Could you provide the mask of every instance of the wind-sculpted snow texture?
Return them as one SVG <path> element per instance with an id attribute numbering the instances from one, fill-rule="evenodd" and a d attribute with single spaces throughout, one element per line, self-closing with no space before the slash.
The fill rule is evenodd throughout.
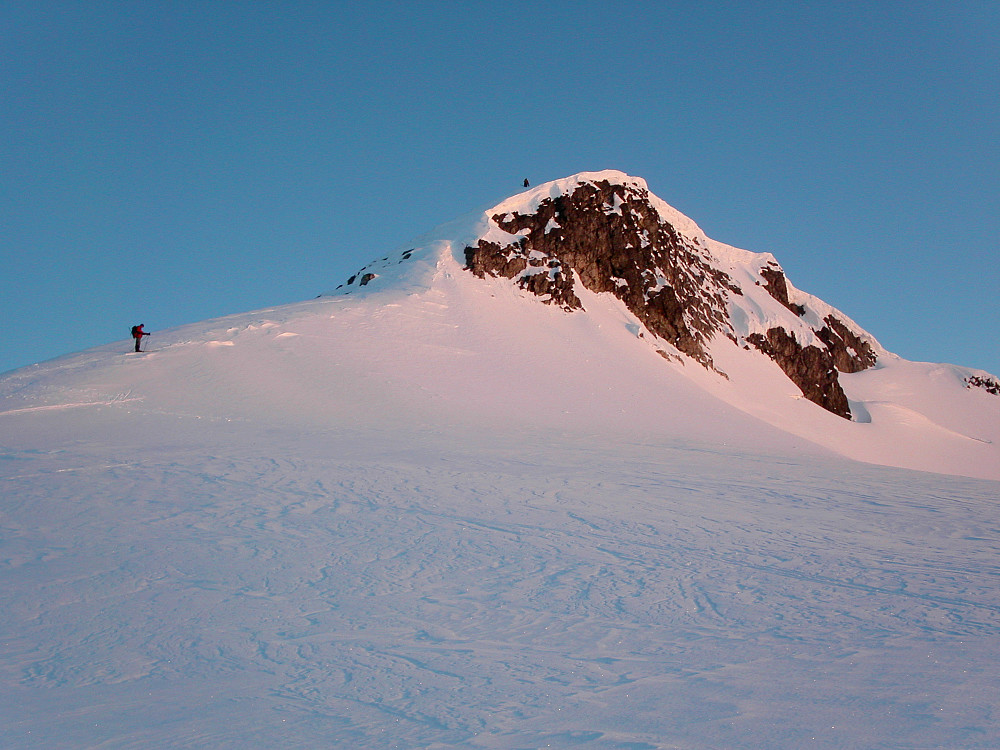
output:
<path id="1" fill-rule="evenodd" d="M 708 334 L 713 307 L 679 320 L 710 360 L 685 353 L 651 329 L 618 295 L 573 284 L 577 308 L 540 304 L 531 288 L 466 269 L 465 248 L 512 237 L 489 217 L 520 213 L 593 179 L 577 177 L 513 198 L 494 211 L 459 220 L 364 268 L 338 294 L 160 332 L 143 355 L 123 341 L 0 375 L 0 745 L 3 749 L 582 748 L 589 750 L 994 749 L 1000 732 L 1000 404 L 994 375 L 951 365 L 908 362 L 886 352 L 835 310 L 778 279 L 772 259 L 710 242 L 688 219 L 649 199 L 676 232 L 677 252 L 710 259 L 743 293 L 718 276 L 704 283 L 725 304 L 730 337 Z M 846 420 L 804 398 L 781 369 L 746 340 L 780 326 L 804 347 L 815 346 L 825 326 L 859 357 L 874 353 L 876 365 L 838 375 L 855 420 Z"/>
<path id="2" fill-rule="evenodd" d="M 574 290 L 576 279 L 593 292 L 610 292 L 622 300 L 650 332 L 682 353 L 709 367 L 714 367 L 708 344 L 715 336 L 737 343 L 737 334 L 731 322 L 730 304 L 744 309 L 744 291 L 715 258 L 700 231 L 687 236 L 657 210 L 662 201 L 650 195 L 643 182 L 616 172 L 585 175 L 569 190 L 530 204 L 526 214 L 507 204 L 491 215 L 492 222 L 509 237 L 501 240 L 482 239 L 465 250 L 467 267 L 475 274 L 511 277 L 523 288 L 570 310 L 583 307 Z M 779 265 L 771 258 L 760 267 L 756 286 L 762 277 L 766 291 L 785 308 L 779 320 L 790 312 L 796 319 L 743 338 L 776 362 L 808 399 L 843 417 L 851 418 L 848 400 L 838 380 L 838 371 L 857 372 L 875 364 L 877 356 L 863 334 L 829 313 L 822 328 L 805 328 L 807 344 L 800 344 L 795 332 L 802 331 L 806 305 L 790 301 L 788 286 Z"/>
<path id="3" fill-rule="evenodd" d="M 621 443 L 548 435 L 337 428 L 327 432 L 286 431 L 105 406 L 45 450 L 8 446 L 0 463 L 3 509 L 0 683 L 0 744 L 5 748 L 567 748 L 610 749 L 994 748 L 1000 725 L 1000 552 L 995 521 L 998 484 L 840 463 L 781 459 L 686 444 Z"/>

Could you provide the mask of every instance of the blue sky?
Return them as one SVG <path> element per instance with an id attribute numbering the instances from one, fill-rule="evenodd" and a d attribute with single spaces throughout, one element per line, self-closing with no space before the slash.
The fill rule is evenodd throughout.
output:
<path id="1" fill-rule="evenodd" d="M 997 257 L 1000 243 L 1000 3 L 603 2 L 55 2 L 6 0 L 0 14 L 0 372 L 120 338 L 138 321 L 155 330 L 213 317 L 307 299 L 337 286 L 357 268 L 436 225 L 518 191 L 525 176 L 534 183 L 609 167 L 646 178 L 652 191 L 696 220 L 709 236 L 746 249 L 773 252 L 794 284 L 845 311 L 891 350 L 909 359 L 951 362 L 1000 373 Z"/>

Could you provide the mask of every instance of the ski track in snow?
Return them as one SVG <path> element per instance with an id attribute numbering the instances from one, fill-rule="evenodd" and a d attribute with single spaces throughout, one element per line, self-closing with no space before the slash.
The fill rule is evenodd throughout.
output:
<path id="1" fill-rule="evenodd" d="M 996 483 L 852 465 L 851 484 L 836 460 L 811 465 L 718 450 L 643 444 L 606 444 L 574 437 L 387 432 L 260 435 L 214 423 L 195 432 L 214 439 L 133 454 L 125 466 L 106 459 L 128 448 L 69 447 L 43 454 L 7 448 L 0 463 L 3 505 L 0 580 L 4 591 L 0 745 L 19 747 L 335 747 L 840 748 L 993 747 L 997 728 L 1000 589 Z M 280 456 L 260 448 L 266 438 L 284 446 Z M 81 486 L 78 469 L 95 467 Z"/>

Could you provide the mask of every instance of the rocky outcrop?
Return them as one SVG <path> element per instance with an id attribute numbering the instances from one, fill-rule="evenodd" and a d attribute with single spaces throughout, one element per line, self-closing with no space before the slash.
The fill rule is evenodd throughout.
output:
<path id="1" fill-rule="evenodd" d="M 803 346 L 782 327 L 772 327 L 765 335 L 751 334 L 746 340 L 776 362 L 790 379 L 802 392 L 804 397 L 833 413 L 848 419 L 852 417 L 848 400 L 839 382 L 836 358 L 829 348 L 821 348 L 813 345 Z"/>
<path id="2" fill-rule="evenodd" d="M 772 256 L 751 253 L 708 240 L 695 224 L 650 194 L 643 181 L 614 171 L 581 174 L 513 197 L 488 213 L 485 229 L 480 225 L 475 243 L 462 246 L 466 269 L 479 277 L 505 277 L 543 301 L 570 311 L 582 309 L 581 290 L 611 294 L 620 299 L 650 335 L 645 340 L 667 360 L 683 362 L 689 358 L 726 377 L 713 360 L 712 352 L 728 341 L 758 351 L 774 360 L 809 400 L 844 418 L 852 417 L 838 374 L 859 372 L 876 364 L 878 344 L 829 305 L 793 289 Z M 414 258 L 426 268 L 430 245 L 372 262 L 337 288 L 347 292 L 382 283 L 383 276 L 395 276 L 393 268 Z M 988 390 L 992 386 L 969 382 Z"/>
<path id="3" fill-rule="evenodd" d="M 708 368 L 716 369 L 706 345 L 717 334 L 738 341 L 729 316 L 729 300 L 744 296 L 743 291 L 719 265 L 698 239 L 684 235 L 661 216 L 644 187 L 637 183 L 597 180 L 579 183 L 570 191 L 541 199 L 528 213 L 511 210 L 495 213 L 489 218 L 506 236 L 494 232 L 464 250 L 467 269 L 478 276 L 506 277 L 544 301 L 571 310 L 582 309 L 576 282 L 593 292 L 608 292 L 618 297 L 652 334 Z M 818 342 L 804 347 L 789 329 L 776 325 L 745 340 L 775 361 L 809 400 L 842 417 L 852 418 L 848 402 L 839 382 L 838 372 L 854 373 L 874 365 L 877 356 L 868 341 L 846 323 L 830 313 L 819 328 L 808 327 Z M 806 306 L 792 301 L 783 271 L 772 259 L 759 270 L 763 289 L 796 317 L 798 327 L 805 327 Z M 660 348 L 656 349 L 666 357 L 673 357 Z"/>
<path id="4" fill-rule="evenodd" d="M 491 216 L 498 227 L 512 236 L 508 243 L 479 240 L 478 245 L 465 248 L 466 267 L 481 278 L 487 275 L 507 277 L 545 301 L 572 310 L 583 307 L 574 289 L 576 279 L 593 292 L 608 292 L 623 300 L 649 331 L 707 367 L 713 366 L 705 344 L 717 332 L 736 340 L 726 312 L 726 291 L 742 294 L 729 275 L 712 266 L 704 249 L 681 235 L 655 211 L 645 190 L 631 184 L 614 184 L 606 180 L 581 184 L 570 194 L 543 199 L 532 214 L 512 212 Z"/>
<path id="5" fill-rule="evenodd" d="M 809 345 L 805 347 L 783 327 L 771 327 L 765 335 L 752 334 L 746 338 L 748 342 L 775 361 L 785 373 L 800 389 L 805 397 L 835 414 L 850 419 L 852 416 L 848 401 L 839 382 L 839 372 L 850 373 L 859 372 L 875 365 L 877 357 L 871 345 L 832 314 L 824 317 L 825 326 L 813 332 L 824 346 Z"/>
<path id="6" fill-rule="evenodd" d="M 805 307 L 791 302 L 789 298 L 786 279 L 782 270 L 772 262 L 760 269 L 760 276 L 765 279 L 764 289 L 775 299 L 788 309 L 800 317 L 805 314 Z"/>
<path id="7" fill-rule="evenodd" d="M 840 389 L 839 384 L 834 388 L 824 385 L 829 377 L 826 371 L 826 360 L 830 359 L 837 371 L 848 373 L 859 372 L 874 365 L 877 357 L 870 344 L 863 339 L 846 324 L 831 313 L 824 318 L 824 326 L 814 331 L 817 337 L 825 346 L 829 357 L 817 358 L 813 353 L 803 353 L 810 348 L 820 351 L 818 347 L 799 347 L 800 353 L 795 355 L 787 343 L 780 348 L 785 354 L 774 358 L 790 378 L 799 385 L 806 397 L 838 414 L 842 400 L 835 392 Z M 772 261 L 759 270 L 760 275 L 765 281 L 763 288 L 776 300 L 799 317 L 805 316 L 806 307 L 790 300 L 786 278 L 780 267 Z M 766 337 L 759 336 L 751 342 L 760 350 L 770 354 L 774 349 L 776 335 L 772 336 L 771 330 Z M 814 384 L 806 388 L 803 383 Z M 767 346 L 763 347 L 760 342 L 766 342 Z"/>
<path id="8" fill-rule="evenodd" d="M 975 376 L 970 376 L 964 379 L 968 388 L 975 387 L 983 389 L 988 393 L 996 396 L 1000 396 L 1000 382 L 991 377 Z"/>
<path id="9" fill-rule="evenodd" d="M 816 332 L 817 336 L 826 345 L 832 356 L 835 365 L 838 370 L 845 373 L 852 373 L 859 372 L 873 366 L 877 360 L 877 356 L 868 342 L 864 340 L 853 331 L 842 321 L 829 314 L 824 320 L 825 326 Z"/>

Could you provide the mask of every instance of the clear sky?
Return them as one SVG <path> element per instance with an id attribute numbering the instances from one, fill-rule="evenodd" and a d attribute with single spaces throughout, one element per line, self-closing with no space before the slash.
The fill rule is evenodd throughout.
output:
<path id="1" fill-rule="evenodd" d="M 4 0 L 0 16 L 0 371 L 120 339 L 125 352 L 131 324 L 157 329 L 310 298 L 335 287 L 359 267 L 440 223 L 518 192 L 525 176 L 534 184 L 583 171 L 615 168 L 644 178 L 653 192 L 697 221 L 710 237 L 748 249 L 773 252 L 794 284 L 843 310 L 894 352 L 909 359 L 951 362 L 1000 373 L 1000 270 L 1000 3 L 992 2 L 502 2 L 60 2 Z"/>

